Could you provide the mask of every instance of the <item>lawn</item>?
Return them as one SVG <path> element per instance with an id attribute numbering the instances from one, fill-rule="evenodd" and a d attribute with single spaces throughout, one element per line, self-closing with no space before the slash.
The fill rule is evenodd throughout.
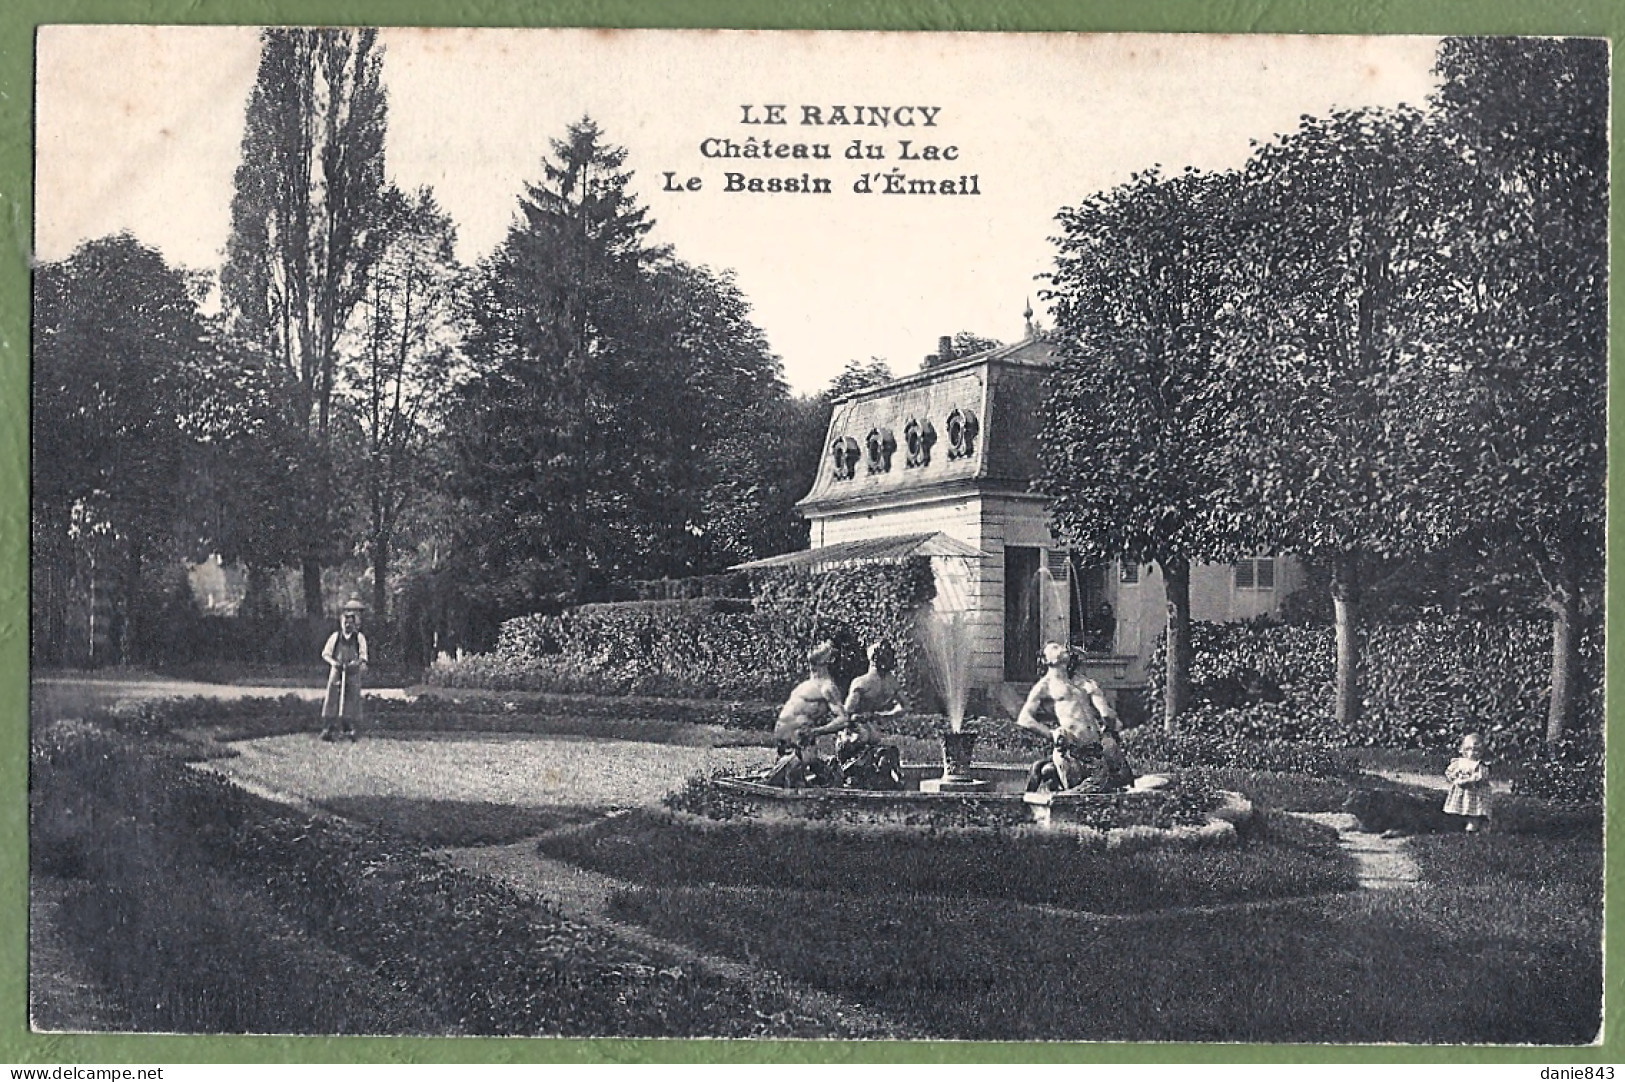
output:
<path id="1" fill-rule="evenodd" d="M 617 898 L 616 912 L 660 934 L 757 964 L 874 1007 L 940 1036 L 967 1039 L 1301 1042 L 1583 1043 L 1594 1038 L 1601 1020 L 1600 918 L 1591 907 L 1563 904 L 1521 885 L 1468 892 L 1429 889 L 1354 893 L 1278 904 L 1151 912 L 1140 918 L 1112 919 L 999 900 L 902 893 L 887 895 L 761 888 L 715 890 L 693 886 L 643 887 Z"/>
<path id="2" fill-rule="evenodd" d="M 700 833 L 644 812 L 541 842 L 543 852 L 635 882 L 612 901 L 615 914 L 670 939 L 768 968 L 946 1038 L 981 1039 L 1580 1044 L 1593 1040 L 1601 1023 L 1601 833 L 1429 835 L 1408 842 L 1423 871 L 1423 885 L 1411 889 L 1356 891 L 1331 833 L 1267 809 L 1239 849 L 1096 854 L 1006 837 L 968 840 L 944 835 L 901 846 L 857 835 L 795 833 L 746 822 Z M 1348 783 L 1228 771 L 1226 778 L 1254 798 L 1317 811 L 1339 808 Z"/>
<path id="3" fill-rule="evenodd" d="M 575 806 L 526 807 L 489 801 L 421 799 L 397 796 L 342 796 L 320 801 L 322 807 L 338 816 L 370 825 L 385 833 L 432 848 L 505 845 L 563 827 L 591 821 L 603 815 L 600 809 Z"/>
<path id="4" fill-rule="evenodd" d="M 1298 820 L 1266 813 L 1250 831 L 1247 844 L 1235 848 L 1163 849 L 1109 853 L 1085 850 L 1067 836 L 945 833 L 901 840 L 851 832 L 816 832 L 792 825 L 743 822 L 704 832 L 647 810 L 540 841 L 542 853 L 632 882 L 662 888 L 720 885 L 821 892 L 842 897 L 932 895 L 1029 902 L 1103 913 L 1136 913 L 1146 909 L 1231 903 L 1352 889 L 1355 882 L 1351 862 L 1338 848 L 1332 831 Z"/>
<path id="5" fill-rule="evenodd" d="M 1497 807 L 1513 827 L 1554 825 L 1542 834 L 1437 835 L 1409 841 L 1425 885 L 1395 891 L 1360 890 L 1333 832 L 1284 811 L 1339 811 L 1351 782 L 1245 770 L 1204 770 L 1209 781 L 1247 793 L 1261 809 L 1238 847 L 1103 853 L 1040 834 L 927 832 L 908 840 L 735 821 L 705 830 L 649 806 L 609 819 L 604 810 L 642 806 L 695 770 L 761 759 L 760 734 L 637 716 L 571 716 L 413 704 L 378 711 L 389 731 L 336 747 L 288 732 L 307 723 L 308 708 L 279 703 L 213 709 L 193 703 L 176 716 L 135 717 L 111 757 L 71 756 L 36 777 L 36 850 L 77 885 L 62 898 L 61 927 L 105 981 L 167 1006 L 133 1020 L 146 1028 L 392 1031 L 832 1034 L 844 1029 L 836 1016 L 777 1019 L 786 1005 L 760 989 L 699 977 L 606 935 L 561 926 L 556 913 L 504 885 L 421 860 L 425 848 L 507 843 L 541 834 L 540 852 L 630 884 L 611 898 L 612 916 L 761 973 L 880 1011 L 901 1032 L 953 1038 L 1304 1042 L 1585 1043 L 1596 1033 L 1601 999 L 1601 841 L 1594 817 L 1509 798 Z M 359 826 L 317 823 L 165 763 L 229 747 L 238 753 L 213 765 L 273 791 L 292 791 Z M 331 995 L 233 997 L 227 985 L 299 988 L 312 972 L 331 973 Z M 184 905 L 160 904 L 177 877 L 197 884 Z M 267 736 L 246 744 L 188 743 L 181 735 Z M 177 968 L 158 959 L 196 958 L 212 942 L 212 961 Z"/>

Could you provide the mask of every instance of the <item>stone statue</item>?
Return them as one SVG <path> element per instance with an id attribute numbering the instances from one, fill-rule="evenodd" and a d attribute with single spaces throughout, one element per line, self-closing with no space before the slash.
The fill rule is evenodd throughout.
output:
<path id="1" fill-rule="evenodd" d="M 1123 755 L 1117 737 L 1118 718 L 1098 683 L 1086 677 L 1075 677 L 1072 672 L 1074 656 L 1070 649 L 1058 643 L 1047 643 L 1042 652 L 1047 671 L 1033 687 L 1017 719 L 1017 725 L 1051 739 L 1052 755 L 1033 764 L 1027 783 L 1028 792 L 1045 789 L 1105 792 L 1131 784 L 1134 776 Z M 1053 727 L 1038 719 L 1041 714 L 1056 719 Z"/>

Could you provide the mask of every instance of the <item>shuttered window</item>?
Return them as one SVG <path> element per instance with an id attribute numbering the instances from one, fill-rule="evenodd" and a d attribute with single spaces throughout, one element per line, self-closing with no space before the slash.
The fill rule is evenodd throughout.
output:
<path id="1" fill-rule="evenodd" d="M 1234 585 L 1237 590 L 1260 590 L 1271 591 L 1275 589 L 1276 581 L 1274 557 L 1241 560 L 1234 564 Z"/>

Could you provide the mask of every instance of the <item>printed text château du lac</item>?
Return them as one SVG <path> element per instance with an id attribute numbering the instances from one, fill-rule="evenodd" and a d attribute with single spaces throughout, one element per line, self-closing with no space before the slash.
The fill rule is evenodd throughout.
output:
<path id="1" fill-rule="evenodd" d="M 770 163 L 851 162 L 874 170 L 851 173 L 849 190 L 860 195 L 981 195 L 979 174 L 945 173 L 960 166 L 961 147 L 939 140 L 937 129 L 942 107 L 918 105 L 811 105 L 741 104 L 739 125 L 758 127 L 798 127 L 818 130 L 792 134 L 806 138 L 841 136 L 829 141 L 801 141 L 764 132 L 704 138 L 697 147 L 702 158 L 735 166 L 722 172 L 720 190 L 726 193 L 830 195 L 847 183 L 803 168 L 801 172 L 762 172 Z M 698 192 L 706 190 L 706 177 L 663 171 L 663 192 Z M 851 139 L 830 128 L 865 129 Z"/>

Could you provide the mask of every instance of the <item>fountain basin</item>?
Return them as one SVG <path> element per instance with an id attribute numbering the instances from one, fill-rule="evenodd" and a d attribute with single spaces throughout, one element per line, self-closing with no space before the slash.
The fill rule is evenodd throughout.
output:
<path id="1" fill-rule="evenodd" d="M 786 789 L 735 776 L 712 779 L 717 792 L 739 805 L 742 819 L 758 822 L 781 822 L 825 829 L 917 834 L 924 831 L 965 831 L 1069 834 L 1113 848 L 1140 848 L 1159 845 L 1227 844 L 1236 841 L 1236 827 L 1251 817 L 1252 806 L 1240 793 L 1220 792 L 1219 802 L 1202 823 L 1167 826 L 1151 825 L 1159 808 L 1177 792 L 1177 784 L 1164 775 L 1143 775 L 1133 789 L 1111 793 L 1025 793 L 1026 767 L 998 764 L 973 764 L 964 774 L 984 787 L 974 790 L 940 787 L 942 766 L 934 764 L 903 764 L 905 790 Z M 1100 826 L 1103 821 L 1120 821 L 1123 825 Z"/>

